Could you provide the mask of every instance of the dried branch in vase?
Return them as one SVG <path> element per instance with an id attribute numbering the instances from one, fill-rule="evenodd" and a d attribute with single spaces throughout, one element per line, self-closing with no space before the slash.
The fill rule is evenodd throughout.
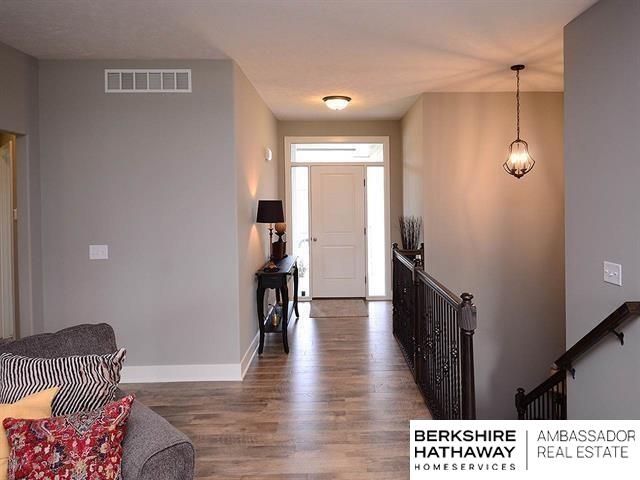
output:
<path id="1" fill-rule="evenodd" d="M 422 228 L 422 217 L 418 216 L 399 216 L 399 222 L 403 249 L 408 250 L 418 250 L 420 247 L 420 243 Z"/>

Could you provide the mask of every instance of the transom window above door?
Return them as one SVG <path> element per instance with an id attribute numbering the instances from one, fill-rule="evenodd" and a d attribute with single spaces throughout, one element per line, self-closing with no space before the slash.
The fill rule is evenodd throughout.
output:
<path id="1" fill-rule="evenodd" d="M 380 143 L 300 143 L 291 145 L 291 163 L 384 163 L 384 145 Z"/>

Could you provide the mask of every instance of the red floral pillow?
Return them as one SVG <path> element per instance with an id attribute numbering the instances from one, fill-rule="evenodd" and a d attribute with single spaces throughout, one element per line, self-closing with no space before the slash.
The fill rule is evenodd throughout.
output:
<path id="1" fill-rule="evenodd" d="M 100 409 L 88 412 L 81 412 L 64 416 L 37 420 L 5 419 L 3 423 L 12 449 L 9 460 L 8 479 L 13 480 L 50 480 L 73 480 L 77 479 L 94 480 L 121 479 L 122 442 L 126 432 L 126 426 L 134 396 L 128 396 L 118 401 L 110 403 Z"/>

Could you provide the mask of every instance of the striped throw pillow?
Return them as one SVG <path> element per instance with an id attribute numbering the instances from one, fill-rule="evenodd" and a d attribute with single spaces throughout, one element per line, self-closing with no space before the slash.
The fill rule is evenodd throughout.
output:
<path id="1" fill-rule="evenodd" d="M 114 353 L 105 355 L 70 356 L 50 359 L 32 358 L 6 353 L 0 355 L 0 403 L 13 403 L 28 395 L 56 386 L 61 388 L 52 404 L 52 415 L 58 416 L 94 410 L 102 407 L 114 399 L 126 353 L 124 348 Z"/>

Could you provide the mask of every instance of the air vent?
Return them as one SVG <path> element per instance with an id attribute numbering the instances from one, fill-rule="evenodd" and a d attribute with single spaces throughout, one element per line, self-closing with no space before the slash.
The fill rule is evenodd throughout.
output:
<path id="1" fill-rule="evenodd" d="M 191 75 L 191 69 L 151 69 L 147 70 L 135 69 L 105 69 L 105 93 L 189 93 L 192 91 Z"/>

